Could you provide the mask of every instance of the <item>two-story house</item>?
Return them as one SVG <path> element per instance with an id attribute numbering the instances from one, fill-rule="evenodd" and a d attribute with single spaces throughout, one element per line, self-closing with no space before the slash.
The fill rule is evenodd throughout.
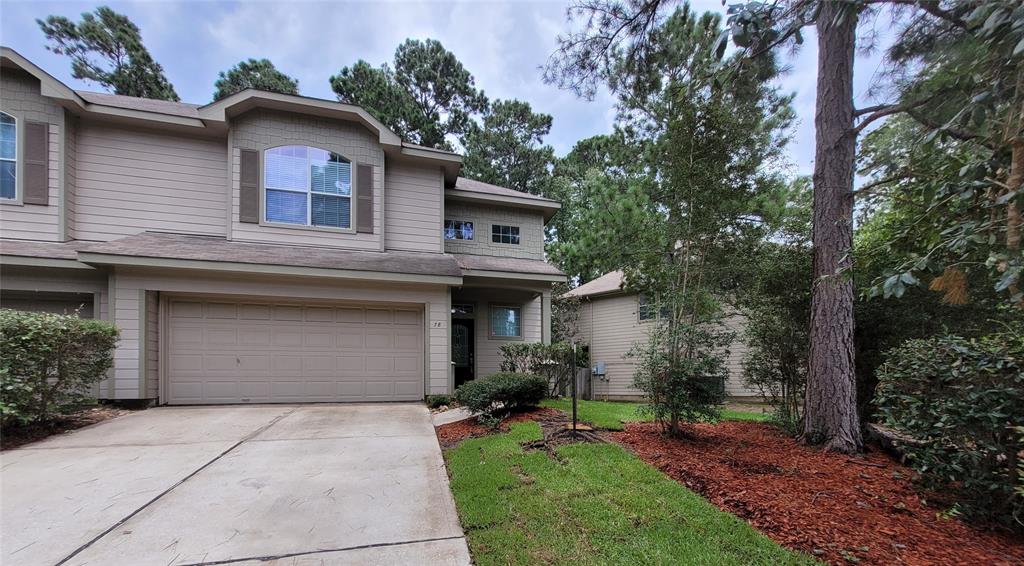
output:
<path id="1" fill-rule="evenodd" d="M 449 394 L 458 383 L 499 370 L 499 347 L 510 341 L 550 341 L 551 285 L 565 277 L 543 259 L 543 229 L 560 204 L 537 196 L 461 178 L 459 155 L 407 143 L 361 108 L 332 101 L 248 90 L 203 106 L 72 90 L 11 49 L 2 48 L 0 67 L 0 306 L 34 310 L 69 311 L 114 322 L 122 330 L 111 375 L 96 391 L 101 398 L 153 400 L 161 404 L 419 400 L 429 394 Z"/>

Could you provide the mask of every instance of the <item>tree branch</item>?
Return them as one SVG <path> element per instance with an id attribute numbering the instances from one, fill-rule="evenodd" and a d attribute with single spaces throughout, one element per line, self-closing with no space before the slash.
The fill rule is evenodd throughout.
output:
<path id="1" fill-rule="evenodd" d="M 869 113 L 852 131 L 853 135 L 856 136 L 874 121 L 897 113 L 908 112 L 929 102 L 935 97 L 931 96 L 920 100 L 905 102 L 894 104 L 887 104 L 866 108 L 858 111 L 856 109 L 853 115 L 857 116 L 865 113 Z"/>

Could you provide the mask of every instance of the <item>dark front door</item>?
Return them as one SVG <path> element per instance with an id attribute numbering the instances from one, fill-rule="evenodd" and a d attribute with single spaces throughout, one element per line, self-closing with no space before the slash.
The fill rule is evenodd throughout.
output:
<path id="1" fill-rule="evenodd" d="M 454 367 L 454 383 L 456 387 L 474 378 L 474 319 L 452 319 L 452 359 Z"/>

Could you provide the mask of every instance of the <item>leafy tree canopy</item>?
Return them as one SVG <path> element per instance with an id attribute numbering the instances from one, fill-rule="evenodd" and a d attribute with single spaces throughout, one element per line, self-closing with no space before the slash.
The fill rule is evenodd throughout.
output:
<path id="1" fill-rule="evenodd" d="M 73 78 L 96 82 L 116 94 L 178 102 L 179 97 L 166 77 L 160 64 L 155 62 L 143 43 L 139 28 L 126 17 L 105 6 L 97 8 L 93 13 L 83 13 L 81 21 L 76 23 L 62 16 L 51 16 L 37 22 L 49 42 L 47 50 L 71 57 Z"/>
<path id="2" fill-rule="evenodd" d="M 350 67 L 344 67 L 329 80 L 340 101 L 363 107 L 406 140 L 422 145 L 452 150 L 448 135 L 461 136 L 470 128 L 471 117 L 484 111 L 488 104 L 486 96 L 474 87 L 474 78 L 458 59 L 437 40 L 429 39 L 424 41 L 408 39 L 396 49 L 393 68 L 386 63 L 377 69 L 361 59 Z"/>
<path id="3" fill-rule="evenodd" d="M 237 64 L 226 72 L 220 72 L 219 77 L 215 84 L 214 100 L 219 100 L 235 93 L 249 88 L 285 94 L 298 94 L 298 81 L 279 71 L 269 59 L 254 59 L 250 58 Z"/>
<path id="4" fill-rule="evenodd" d="M 553 147 L 543 144 L 543 138 L 551 131 L 552 119 L 551 115 L 535 113 L 527 102 L 516 100 L 499 100 L 494 102 L 483 116 L 482 124 L 471 123 L 462 142 L 465 149 L 463 175 L 470 178 L 534 194 L 545 194 L 553 164 L 555 160 Z"/>

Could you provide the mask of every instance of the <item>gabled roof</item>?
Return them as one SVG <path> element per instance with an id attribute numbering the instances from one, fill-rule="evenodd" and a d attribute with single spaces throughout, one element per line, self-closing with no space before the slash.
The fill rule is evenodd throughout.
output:
<path id="1" fill-rule="evenodd" d="M 88 91 L 76 90 L 77 94 L 88 103 L 113 107 L 198 119 L 201 106 L 194 104 L 161 100 L 141 98 L 114 94 Z"/>
<path id="2" fill-rule="evenodd" d="M 545 197 L 473 180 L 463 177 L 458 177 L 453 187 L 446 189 L 445 193 L 446 197 L 458 200 L 487 203 L 511 203 L 521 207 L 542 210 L 546 222 L 562 207 L 559 202 Z"/>
<path id="3" fill-rule="evenodd" d="M 565 293 L 564 296 L 571 297 L 593 297 L 603 295 L 617 294 L 626 292 L 623 287 L 624 283 L 624 275 L 622 271 L 618 270 L 610 272 L 587 283 Z"/>

